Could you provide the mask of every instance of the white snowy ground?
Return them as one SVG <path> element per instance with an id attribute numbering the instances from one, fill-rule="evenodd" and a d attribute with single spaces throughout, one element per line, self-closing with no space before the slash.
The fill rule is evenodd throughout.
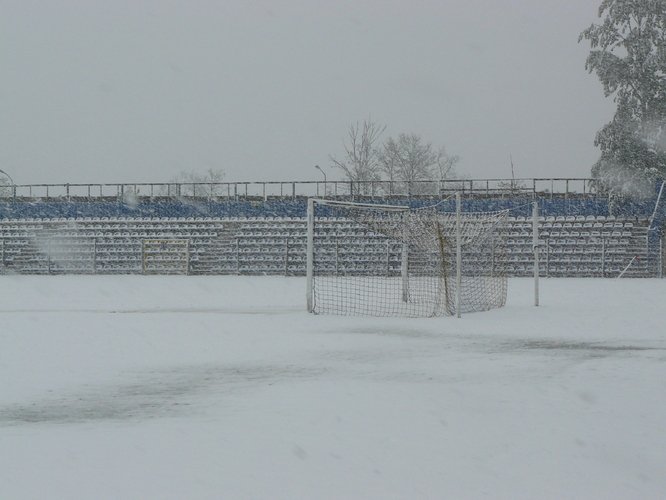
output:
<path id="1" fill-rule="evenodd" d="M 542 280 L 542 307 L 533 308 L 531 280 L 512 280 L 506 308 L 456 319 L 383 319 L 312 316 L 304 312 L 304 279 L 255 277 L 49 277 L 1 276 L 0 281 L 0 499 L 150 499 L 489 498 L 665 498 L 666 489 L 666 280 Z"/>

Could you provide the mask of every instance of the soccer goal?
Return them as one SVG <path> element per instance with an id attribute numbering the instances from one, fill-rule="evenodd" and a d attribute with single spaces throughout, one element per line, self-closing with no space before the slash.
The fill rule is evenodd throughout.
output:
<path id="1" fill-rule="evenodd" d="M 460 198 L 457 194 L 456 211 L 448 212 L 442 210 L 451 203 L 441 203 L 425 208 L 414 209 L 404 206 L 355 203 L 311 198 L 308 203 L 307 276 L 307 305 L 310 312 L 321 314 L 420 317 L 452 315 L 501 307 L 506 303 L 507 284 L 505 235 L 507 212 L 462 212 Z"/>

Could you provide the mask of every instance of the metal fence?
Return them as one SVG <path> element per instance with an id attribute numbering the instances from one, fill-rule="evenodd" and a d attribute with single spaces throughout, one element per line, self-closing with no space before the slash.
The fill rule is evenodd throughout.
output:
<path id="1" fill-rule="evenodd" d="M 10 201 L 15 200 L 117 200 L 155 198 L 189 198 L 221 200 L 250 200 L 291 199 L 316 196 L 343 199 L 353 199 L 357 197 L 446 197 L 456 192 L 481 196 L 540 196 L 561 197 L 586 195 L 593 196 L 601 194 L 597 188 L 595 178 L 524 178 L 520 179 L 447 179 L 436 181 L 417 181 L 408 183 L 395 181 L 283 181 L 249 182 L 185 183 L 142 183 L 98 184 L 76 183 L 54 184 L 21 184 L 0 186 L 0 200 Z"/>

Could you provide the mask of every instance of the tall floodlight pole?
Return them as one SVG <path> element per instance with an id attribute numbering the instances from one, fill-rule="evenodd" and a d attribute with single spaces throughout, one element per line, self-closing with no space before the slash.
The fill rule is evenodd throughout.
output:
<path id="1" fill-rule="evenodd" d="M 456 297 L 455 295 L 456 314 L 459 319 L 461 316 L 460 306 L 461 300 L 462 272 L 462 263 L 461 220 L 461 193 L 457 191 L 456 196 Z"/>
<path id="2" fill-rule="evenodd" d="M 539 259 L 539 240 L 538 223 L 539 211 L 538 202 L 534 200 L 533 205 L 533 241 L 534 263 L 534 305 L 539 307 L 539 270 L 540 266 Z"/>
<path id="3" fill-rule="evenodd" d="M 314 258 L 314 220 L 315 200 L 311 198 L 308 199 L 307 212 L 307 236 L 306 275 L 306 300 L 308 312 L 312 313 L 314 309 L 313 282 Z"/>
<path id="4" fill-rule="evenodd" d="M 323 174 L 324 180 L 324 197 L 326 196 L 327 192 L 327 176 L 323 169 L 318 165 L 315 165 L 314 168 L 318 170 Z"/>
<path id="5" fill-rule="evenodd" d="M 408 272 L 409 268 L 408 266 L 409 254 L 409 226 L 408 221 L 404 218 L 410 216 L 406 212 L 403 216 L 402 252 L 401 253 L 401 268 L 402 290 L 402 301 L 406 303 L 409 302 L 409 276 Z"/>

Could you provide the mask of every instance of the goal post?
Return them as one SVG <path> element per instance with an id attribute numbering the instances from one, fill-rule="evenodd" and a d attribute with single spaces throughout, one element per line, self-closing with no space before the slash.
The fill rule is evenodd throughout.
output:
<path id="1" fill-rule="evenodd" d="M 503 306 L 506 299 L 506 265 L 504 240 L 507 212 L 462 213 L 461 197 L 457 196 L 454 212 L 442 210 L 447 206 L 441 202 L 433 206 L 413 209 L 407 206 L 346 202 L 313 198 L 308 201 L 307 224 L 306 289 L 307 308 L 310 313 L 323 314 L 423 317 L 449 315 L 486 310 Z"/>
<path id="2" fill-rule="evenodd" d="M 338 208 L 338 210 L 353 209 L 361 211 L 386 211 L 391 214 L 408 212 L 410 208 L 403 206 L 355 203 L 313 198 L 309 198 L 307 212 L 306 275 L 307 286 L 306 284 L 307 306 L 308 312 L 315 312 L 315 259 L 315 215 L 317 208 L 326 207 Z M 402 283 L 401 292 L 403 302 L 407 302 L 409 294 L 408 261 L 408 232 L 402 235 L 401 248 L 400 275 Z M 336 239 L 336 258 L 338 254 L 338 245 Z M 336 264 L 336 274 L 338 269 Z"/>

